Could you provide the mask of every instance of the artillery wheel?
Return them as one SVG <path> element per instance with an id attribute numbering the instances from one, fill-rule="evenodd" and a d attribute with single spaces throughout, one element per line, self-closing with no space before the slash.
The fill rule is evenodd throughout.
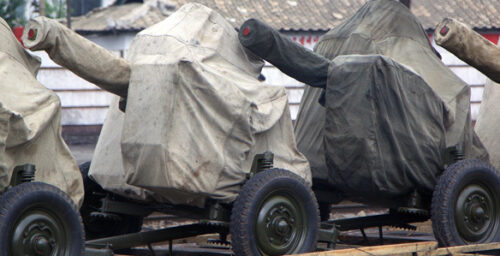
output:
<path id="1" fill-rule="evenodd" d="M 271 169 L 256 174 L 243 186 L 235 202 L 232 210 L 230 228 L 233 252 L 237 255 L 246 256 L 294 254 L 312 251 L 316 248 L 319 228 L 319 214 L 317 201 L 312 190 L 301 177 L 283 169 Z"/>
<path id="2" fill-rule="evenodd" d="M 143 224 L 143 217 L 123 214 L 99 214 L 98 209 L 102 202 L 99 200 L 105 196 L 107 192 L 98 184 L 89 177 L 88 174 L 91 162 L 86 162 L 80 165 L 80 170 L 83 179 L 85 194 L 83 204 L 80 209 L 80 213 L 82 217 L 87 238 L 89 240 L 125 234 L 140 232 Z"/>
<path id="3" fill-rule="evenodd" d="M 431 210 L 431 216 L 434 233 L 437 240 L 441 246 L 449 246 L 482 243 L 487 243 L 500 241 L 500 174 L 494 167 L 487 163 L 474 159 L 460 161 L 448 167 L 440 178 L 433 194 Z"/>
<path id="4" fill-rule="evenodd" d="M 50 256 L 54 255 L 63 256 L 83 255 L 84 249 L 84 236 L 82 220 L 78 213 L 77 207 L 69 196 L 59 189 L 49 184 L 38 182 L 30 182 L 18 185 L 8 190 L 0 199 L 0 248 L 5 255 L 25 255 Z"/>

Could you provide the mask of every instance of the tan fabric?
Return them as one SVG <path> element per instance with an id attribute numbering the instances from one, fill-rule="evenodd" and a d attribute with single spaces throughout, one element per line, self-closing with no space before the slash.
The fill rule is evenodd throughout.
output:
<path id="1" fill-rule="evenodd" d="M 0 73 L 2 77 L 0 83 L 0 190 L 5 189 L 9 182 L 15 166 L 30 163 L 35 165 L 37 170 L 35 180 L 45 182 L 56 186 L 65 191 L 79 206 L 83 198 L 83 185 L 80 173 L 74 159 L 62 138 L 60 121 L 61 115 L 60 101 L 56 94 L 43 86 L 34 78 L 40 65 L 39 60 L 28 54 L 17 41 L 5 21 L 0 18 Z"/>
<path id="2" fill-rule="evenodd" d="M 476 123 L 475 130 L 477 134 L 490 154 L 490 162 L 498 169 L 500 169 L 500 138 L 499 134 L 500 122 L 500 85 L 490 80 L 486 83 L 482 101 Z"/>
<path id="3" fill-rule="evenodd" d="M 437 44 L 451 52 L 463 61 L 476 68 L 495 82 L 500 83 L 500 48 L 496 46 L 492 43 L 474 31 L 468 26 L 456 20 L 448 18 L 446 18 L 435 28 L 434 38 Z"/>
<path id="4" fill-rule="evenodd" d="M 475 127 L 475 130 L 477 134 L 490 154 L 490 160 L 494 167 L 500 170 L 500 137 L 498 131 L 500 124 L 500 85 L 490 80 L 486 82 L 485 88 L 483 94 L 482 102 L 480 108 Z"/>
<path id="5" fill-rule="evenodd" d="M 37 17 L 29 22 L 25 27 L 22 39 L 25 46 L 32 50 L 45 50 L 49 55 L 52 60 L 58 64 L 67 68 L 88 81 L 108 91 L 123 97 L 127 95 L 127 90 L 130 77 L 130 65 L 123 59 L 114 55 L 105 49 L 82 37 L 58 22 L 44 17 Z M 34 39 L 29 37 L 30 31 L 36 31 Z"/>
<path id="6" fill-rule="evenodd" d="M 151 200 L 151 193 L 141 188 L 129 185 L 126 183 L 120 143 L 122 132 L 123 123 L 125 115 L 118 107 L 119 97 L 116 96 L 111 103 L 97 144 L 95 148 L 89 175 L 101 185 L 106 190 L 120 194 L 129 198 L 146 201 L 147 200 Z"/>
<path id="7" fill-rule="evenodd" d="M 206 197 L 229 202 L 234 200 L 250 169 L 254 155 L 269 150 L 275 153 L 275 167 L 284 168 L 298 174 L 310 183 L 311 179 L 308 162 L 296 148 L 285 88 L 261 84 L 257 79 L 263 65 L 262 61 L 247 53 L 239 43 L 236 31 L 224 18 L 212 10 L 198 4 L 187 4 L 165 20 L 139 33 L 133 41 L 128 53 L 132 69 L 126 114 L 118 113 L 116 102 L 112 105 L 97 146 L 89 174 L 102 186 L 126 196 L 143 199 L 153 198 L 157 201 L 202 206 Z M 121 142 L 122 167 L 119 163 L 116 145 Z M 115 128 L 123 124 L 120 140 Z"/>

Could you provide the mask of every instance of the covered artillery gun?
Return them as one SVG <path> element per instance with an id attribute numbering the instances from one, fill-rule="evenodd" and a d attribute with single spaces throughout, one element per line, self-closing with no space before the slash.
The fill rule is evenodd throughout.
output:
<path id="1" fill-rule="evenodd" d="M 67 256 L 82 255 L 84 250 L 84 234 L 82 221 L 78 212 L 78 205 L 81 205 L 83 198 L 83 184 L 77 165 L 61 136 L 60 125 L 61 112 L 59 99 L 56 94 L 39 83 L 35 78 L 41 60 L 25 51 L 12 32 L 8 24 L 0 17 L 0 199 L 0 255 L 16 256 L 20 255 Z"/>
<path id="2" fill-rule="evenodd" d="M 441 23 L 437 25 L 434 33 L 434 37 L 437 44 L 452 53 L 457 57 L 482 73 L 491 80 L 486 81 L 480 108 L 475 126 L 475 130 L 489 152 L 492 165 L 498 169 L 500 166 L 500 140 L 498 134 L 498 128 L 500 124 L 499 106 L 500 90 L 498 83 L 500 83 L 500 48 L 476 32 L 467 25 L 451 18 L 445 18 Z"/>
<path id="3" fill-rule="evenodd" d="M 207 233 L 220 233 L 220 242 L 226 243 L 227 234 L 231 234 L 231 246 L 236 255 L 278 255 L 305 252 L 315 249 L 318 236 L 332 234 L 320 232 L 318 206 L 311 188 L 309 163 L 296 148 L 285 88 L 263 84 L 257 80 L 264 62 L 244 49 L 239 42 L 234 28 L 218 13 L 200 4 L 187 4 L 161 22 L 139 33 L 128 50 L 126 60 L 113 55 L 56 22 L 45 18 L 37 18 L 26 25 L 23 43 L 32 50 L 45 50 L 54 61 L 86 79 L 126 100 L 119 101 L 118 97 L 112 102 L 91 163 L 81 165 L 85 186 L 85 198 L 81 211 L 87 236 L 86 255 L 111 255 L 118 250 Z M 196 219 L 193 224 L 139 233 L 143 217 L 155 211 Z"/>
<path id="4" fill-rule="evenodd" d="M 496 168 L 500 168 L 500 142 L 498 134 L 498 128 L 500 124 L 500 117 L 499 113 L 498 100 L 500 96 L 500 88 L 497 83 L 500 83 L 500 48 L 473 30 L 469 26 L 451 18 L 447 18 L 437 25 L 434 34 L 435 41 L 439 45 L 455 55 L 460 59 L 476 69 L 492 80 L 486 81 L 481 104 L 475 127 L 476 132 L 483 142 L 490 155 L 491 162 Z"/>
<path id="5" fill-rule="evenodd" d="M 421 25 L 408 9 L 396 1 L 379 0 L 368 2 L 352 17 L 323 36 L 314 49 L 319 55 L 309 51 L 256 20 L 249 20 L 242 25 L 239 32 L 240 42 L 255 54 L 268 61 L 290 76 L 307 84 L 301 103 L 295 129 L 298 148 L 310 161 L 313 179 L 313 187 L 321 209 L 328 213 L 330 204 L 346 199 L 389 208 L 389 213 L 377 216 L 327 221 L 336 225 L 339 230 L 389 225 L 409 228 L 408 223 L 431 219 L 435 236 L 441 246 L 500 241 L 500 174 L 488 161 L 488 154 L 472 128 L 470 116 L 470 89 L 443 64 L 429 42 Z M 324 214 L 321 219 L 326 220 L 328 215 Z"/>

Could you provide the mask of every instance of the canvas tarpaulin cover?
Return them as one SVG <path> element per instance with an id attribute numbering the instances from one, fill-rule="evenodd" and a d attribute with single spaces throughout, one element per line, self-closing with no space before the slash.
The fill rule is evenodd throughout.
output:
<path id="1" fill-rule="evenodd" d="M 0 17 L 0 73 L 2 77 L 0 83 L 0 191 L 4 190 L 9 184 L 13 170 L 17 165 L 32 164 L 36 166 L 35 180 L 55 185 L 70 196 L 78 206 L 82 203 L 83 196 L 83 185 L 80 172 L 76 163 L 61 135 L 61 110 L 60 101 L 56 94 L 43 86 L 35 78 L 41 61 L 26 52 L 15 38 L 7 23 Z"/>
<path id="2" fill-rule="evenodd" d="M 304 153 L 310 162 L 313 180 L 344 188 L 346 194 L 357 194 L 362 191 L 374 196 L 384 195 L 391 196 L 404 195 L 416 189 L 425 194 L 430 194 L 443 167 L 437 164 L 443 161 L 444 152 L 434 154 L 443 148 L 439 147 L 429 152 L 423 152 L 416 163 L 413 158 L 404 147 L 414 146 L 414 142 L 422 146 L 419 150 L 433 144 L 436 139 L 426 136 L 415 137 L 422 132 L 411 129 L 414 133 L 396 133 L 391 134 L 401 148 L 378 148 L 376 133 L 369 134 L 337 133 L 352 128 L 347 120 L 353 120 L 358 117 L 347 108 L 343 112 L 346 116 L 329 117 L 325 115 L 327 110 L 318 103 L 323 89 L 306 87 L 298 115 L 295 130 L 299 150 Z M 434 116 L 428 116 L 425 111 L 421 113 L 419 128 L 434 127 L 437 122 L 445 125 L 444 141 L 447 148 L 460 144 L 464 147 L 466 158 L 474 158 L 487 159 L 488 155 L 472 128 L 470 114 L 470 92 L 468 86 L 451 72 L 441 61 L 432 47 L 422 26 L 406 7 L 397 1 L 387 0 L 368 1 L 355 15 L 323 36 L 314 51 L 332 60 L 341 55 L 359 54 L 364 55 L 377 54 L 389 57 L 421 76 L 445 106 L 444 120 L 437 121 Z M 363 145 L 373 153 L 366 156 L 362 151 L 354 151 L 358 139 L 373 143 Z M 371 101 L 352 98 L 362 104 L 375 116 L 379 114 L 371 105 Z M 342 81 L 338 77 L 335 84 L 328 80 L 328 90 L 335 90 L 335 86 L 343 86 L 342 83 L 354 83 L 354 81 Z M 369 163 L 375 160 L 368 157 L 379 157 L 379 164 L 367 167 L 363 162 Z M 379 123 L 374 123 L 371 131 L 388 128 Z M 391 117 L 393 121 L 406 122 L 404 115 Z M 369 79 L 383 79 L 375 82 L 382 84 L 384 76 L 374 76 Z M 359 78 L 358 83 L 373 83 Z M 328 98 L 328 93 L 325 101 L 335 101 L 334 97 Z M 340 111 L 332 107 L 329 112 Z M 373 122 L 372 118 L 360 121 Z M 428 101 L 421 100 L 422 104 L 428 104 Z M 401 99 L 403 103 L 411 99 Z M 364 165 L 366 169 L 357 169 Z M 329 158 L 328 164 L 324 156 Z M 431 163 L 423 162 L 431 159 Z M 335 72 L 331 67 L 329 72 Z M 334 78 L 329 74 L 329 80 Z M 338 104 L 332 102 L 325 104 Z M 344 141 L 340 143 L 341 136 Z"/>
<path id="3" fill-rule="evenodd" d="M 446 107 L 440 98 L 426 82 L 417 74 L 391 59 L 380 55 L 344 55 L 336 58 L 331 62 L 325 98 L 326 117 L 324 131 L 324 142 L 330 181 L 340 190 L 352 196 L 375 197 L 392 197 L 416 188 L 420 191 L 432 191 L 442 166 L 445 150 Z"/>
<path id="4" fill-rule="evenodd" d="M 163 21 L 141 32 L 135 37 L 127 54 L 127 59 L 131 66 L 131 72 L 125 114 L 118 109 L 116 99 L 111 105 L 96 148 L 89 174 L 105 189 L 136 199 L 202 206 L 207 198 L 230 202 L 235 199 L 250 170 L 254 155 L 268 151 L 274 152 L 274 166 L 292 171 L 310 183 L 311 177 L 308 162 L 296 148 L 285 88 L 267 85 L 257 80 L 264 62 L 245 50 L 238 41 L 237 32 L 223 17 L 207 7 L 197 4 L 187 4 Z"/>
<path id="5" fill-rule="evenodd" d="M 498 132 L 500 125 L 500 84 L 494 82 L 490 80 L 486 82 L 486 83 L 480 108 L 475 127 L 475 130 L 490 155 L 490 161 L 495 168 L 500 169 L 500 137 Z"/>
<path id="6" fill-rule="evenodd" d="M 207 7 L 197 4 L 187 4 L 163 21 L 139 33 L 132 44 L 128 53 L 132 71 L 127 105 L 121 141 L 127 183 L 151 190 L 174 203 L 187 203 L 202 196 L 228 201 L 234 200 L 251 167 L 254 155 L 268 150 L 274 153 L 274 166 L 290 170 L 310 182 L 310 170 L 306 159 L 296 148 L 285 88 L 262 84 L 257 80 L 264 62 L 244 50 L 238 40 L 236 31 L 222 16 Z"/>

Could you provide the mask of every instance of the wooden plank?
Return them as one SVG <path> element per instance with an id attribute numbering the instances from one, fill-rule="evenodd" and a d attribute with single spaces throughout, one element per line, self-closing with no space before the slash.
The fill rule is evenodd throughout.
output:
<path id="1" fill-rule="evenodd" d="M 344 255 L 355 256 L 393 255 L 411 255 L 414 253 L 424 253 L 429 252 L 437 248 L 437 242 L 433 241 L 427 242 L 409 243 L 401 244 L 387 245 L 364 247 L 329 251 L 308 253 L 306 254 L 301 254 L 304 256 L 340 256 Z M 418 254 L 421 255 L 426 255 L 424 254 Z"/>
<path id="2" fill-rule="evenodd" d="M 479 244 L 460 246 L 451 247 L 443 248 L 439 248 L 434 252 L 431 254 L 432 256 L 451 255 L 456 255 L 466 253 L 480 252 L 482 251 L 493 250 L 497 249 L 500 250 L 500 242 L 496 242 L 496 243 L 483 244 Z"/>
<path id="3" fill-rule="evenodd" d="M 300 255 L 305 256 L 342 256 L 346 255 L 353 256 L 373 256 L 382 255 L 401 256 L 405 255 L 436 256 L 452 255 L 455 256 L 482 255 L 481 252 L 484 252 L 494 250 L 500 250 L 500 242 L 487 244 L 479 244 L 459 246 L 443 248 L 438 248 L 437 242 L 433 241 L 426 242 L 410 243 L 377 246 L 363 247 L 328 251 L 307 253 Z"/>

